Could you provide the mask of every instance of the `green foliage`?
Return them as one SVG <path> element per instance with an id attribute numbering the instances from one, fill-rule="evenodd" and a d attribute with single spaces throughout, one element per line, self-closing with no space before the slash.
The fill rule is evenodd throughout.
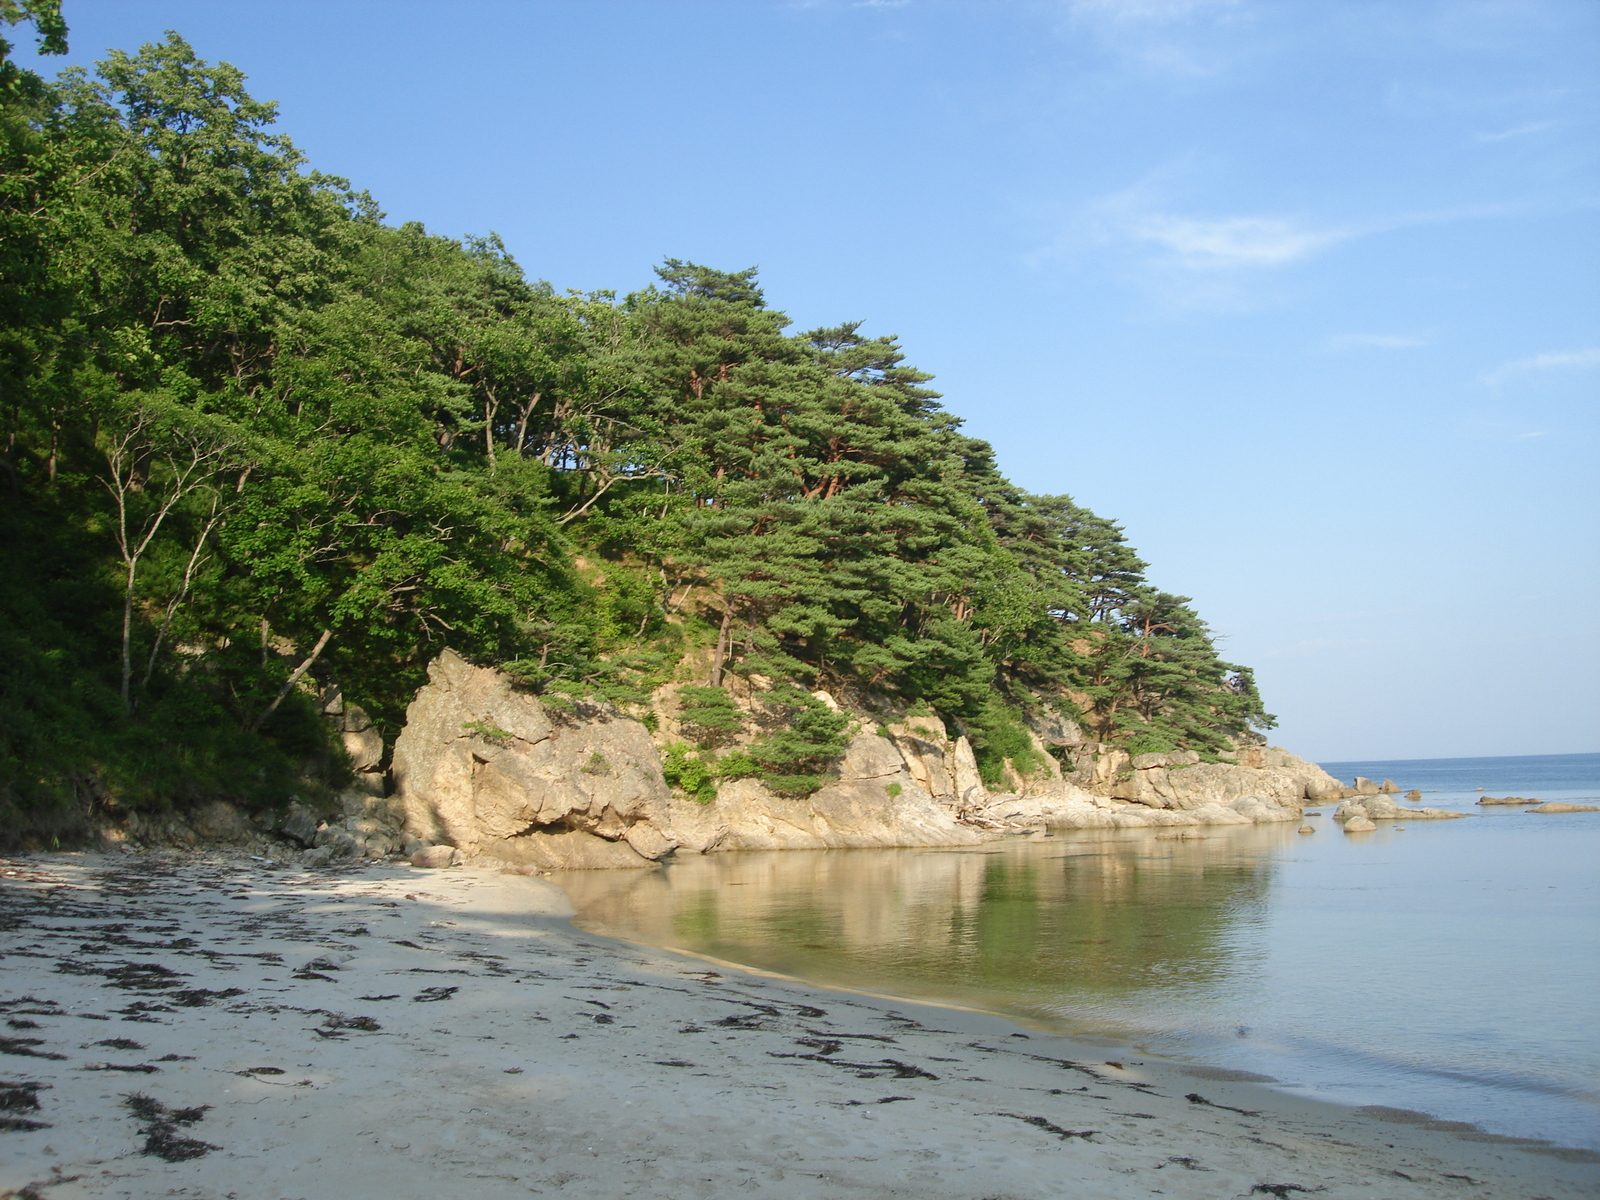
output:
<path id="1" fill-rule="evenodd" d="M 718 775 L 723 780 L 733 780 L 743 778 L 759 777 L 762 773 L 762 767 L 746 750 L 734 749 L 721 756 L 717 764 Z"/>
<path id="2" fill-rule="evenodd" d="M 502 746 L 507 744 L 514 736 L 511 732 L 500 728 L 487 721 L 479 720 L 462 723 L 462 728 L 489 743 Z"/>
<path id="3" fill-rule="evenodd" d="M 1006 762 L 1021 776 L 1028 777 L 1043 765 L 1044 760 L 1035 748 L 1026 728 L 1016 713 L 997 699 L 992 699 L 980 714 L 964 724 L 971 741 L 980 777 L 986 786 L 993 787 L 1003 782 Z"/>
<path id="4" fill-rule="evenodd" d="M 704 748 L 725 744 L 737 735 L 743 726 L 742 714 L 727 692 L 719 688 L 696 686 L 685 686 L 677 689 L 681 705 L 681 723 L 697 744 Z"/>
<path id="5" fill-rule="evenodd" d="M 848 715 L 833 709 L 795 685 L 782 685 L 765 697 L 767 709 L 782 726 L 750 745 L 747 752 L 758 768 L 761 780 L 776 793 L 791 795 L 809 795 L 827 780 L 825 772 L 830 762 L 843 755 L 847 747 L 845 732 L 849 724 Z"/>
<path id="6" fill-rule="evenodd" d="M 674 743 L 666 748 L 662 761 L 664 777 L 668 785 L 701 803 L 710 803 L 715 797 L 719 777 L 715 753 L 695 754 L 686 743 Z"/>
<path id="7" fill-rule="evenodd" d="M 1149 753 L 1165 753 L 1178 749 L 1173 739 L 1159 732 L 1149 731 L 1136 731 L 1126 735 L 1121 746 L 1129 755 L 1134 756 Z"/>
<path id="8" fill-rule="evenodd" d="M 898 797 L 903 791 L 902 785 L 898 783 L 890 783 L 886 788 L 887 793 L 891 798 Z"/>

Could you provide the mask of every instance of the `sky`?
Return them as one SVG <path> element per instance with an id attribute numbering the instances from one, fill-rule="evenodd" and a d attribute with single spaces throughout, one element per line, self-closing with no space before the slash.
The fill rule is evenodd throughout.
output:
<path id="1" fill-rule="evenodd" d="M 236 64 L 314 165 L 371 191 L 388 217 L 452 236 L 498 232 L 528 273 L 562 288 L 634 290 L 666 256 L 733 270 L 757 264 L 770 302 L 803 328 L 861 319 L 868 333 L 893 333 L 1016 483 L 1036 493 L 1065 493 L 1124 526 L 1158 587 L 1192 597 L 1232 660 L 1254 666 L 1281 745 L 1323 761 L 1597 751 L 1600 745 L 1600 5 L 1593 0 L 811 0 L 455 0 L 448 5 L 391 0 L 65 0 L 74 64 L 179 31 L 203 58 Z"/>

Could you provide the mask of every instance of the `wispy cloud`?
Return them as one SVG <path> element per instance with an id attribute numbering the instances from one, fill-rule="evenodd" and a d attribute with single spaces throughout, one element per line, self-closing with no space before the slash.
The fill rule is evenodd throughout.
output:
<path id="1" fill-rule="evenodd" d="M 1479 133 L 1475 135 L 1475 140 L 1481 142 L 1496 142 L 1524 136 L 1550 129 L 1556 124 L 1551 121 L 1526 124 L 1501 131 Z"/>
<path id="2" fill-rule="evenodd" d="M 1542 353 L 1507 362 L 1480 375 L 1481 382 L 1493 386 L 1526 374 L 1555 370 L 1585 369 L 1600 366 L 1600 346 L 1571 351 Z"/>
<path id="3" fill-rule="evenodd" d="M 1352 236 L 1346 231 L 1313 228 L 1288 219 L 1267 217 L 1190 218 L 1163 214 L 1151 214 L 1129 222 L 1126 232 L 1135 239 L 1163 247 L 1182 265 L 1193 270 L 1221 270 L 1285 266 Z"/>
<path id="4" fill-rule="evenodd" d="M 1336 335 L 1328 339 L 1328 348 L 1335 350 L 1363 348 L 1406 349 L 1424 347 L 1432 344 L 1432 337 L 1427 335 L 1381 334 L 1377 333 L 1356 333 Z"/>

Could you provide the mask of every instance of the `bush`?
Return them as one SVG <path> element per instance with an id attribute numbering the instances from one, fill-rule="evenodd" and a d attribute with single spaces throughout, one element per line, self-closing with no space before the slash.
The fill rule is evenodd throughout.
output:
<path id="1" fill-rule="evenodd" d="M 747 754 L 759 765 L 762 781 L 775 791 L 785 794 L 808 794 L 825 782 L 825 765 L 844 754 L 847 744 L 844 734 L 849 724 L 849 715 L 834 710 L 797 686 L 789 684 L 774 689 L 768 698 L 769 708 L 775 708 L 788 725 L 751 744 Z"/>
<path id="2" fill-rule="evenodd" d="M 992 700 L 978 717 L 967 723 L 967 733 L 972 743 L 980 777 L 986 786 L 992 787 L 1003 782 L 1005 764 L 1008 759 L 1019 774 L 1026 777 L 1043 765 L 1043 758 L 1036 749 L 1027 730 L 1016 712 L 997 700 Z"/>
<path id="3" fill-rule="evenodd" d="M 1120 747 L 1132 757 L 1148 753 L 1166 753 L 1179 748 L 1174 740 L 1156 731 L 1140 730 L 1129 735 L 1122 742 Z"/>
<path id="4" fill-rule="evenodd" d="M 668 785 L 701 803 L 708 803 L 715 798 L 718 780 L 716 756 L 712 754 L 709 759 L 693 753 L 688 745 L 680 742 L 667 747 L 663 760 L 663 774 Z"/>
<path id="5" fill-rule="evenodd" d="M 742 714 L 728 693 L 721 688 L 702 686 L 683 686 L 677 691 L 682 706 L 680 720 L 685 731 L 702 749 L 725 744 L 738 734 L 742 727 Z"/>

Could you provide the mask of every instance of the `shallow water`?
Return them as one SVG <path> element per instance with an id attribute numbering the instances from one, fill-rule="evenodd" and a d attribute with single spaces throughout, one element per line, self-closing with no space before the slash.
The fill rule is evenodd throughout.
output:
<path id="1" fill-rule="evenodd" d="M 1128 1039 L 1145 1051 L 1270 1075 L 1287 1088 L 1342 1102 L 1419 1109 L 1505 1133 L 1600 1149 L 1600 814 L 1530 815 L 1517 808 L 1477 808 L 1475 787 L 1550 800 L 1597 802 L 1600 754 L 1539 759 L 1330 764 L 1344 778 L 1359 773 L 1424 789 L 1424 803 L 1473 813 L 1471 821 L 1384 822 L 1370 835 L 1343 835 L 1328 815 L 1308 819 L 1318 833 L 1298 836 L 1294 825 L 1206 828 L 1193 840 L 1157 830 L 1079 831 L 960 849 L 751 852 L 689 858 L 654 872 L 579 872 L 562 875 L 584 928 L 831 984 L 988 1009 L 1051 1028 Z"/>

